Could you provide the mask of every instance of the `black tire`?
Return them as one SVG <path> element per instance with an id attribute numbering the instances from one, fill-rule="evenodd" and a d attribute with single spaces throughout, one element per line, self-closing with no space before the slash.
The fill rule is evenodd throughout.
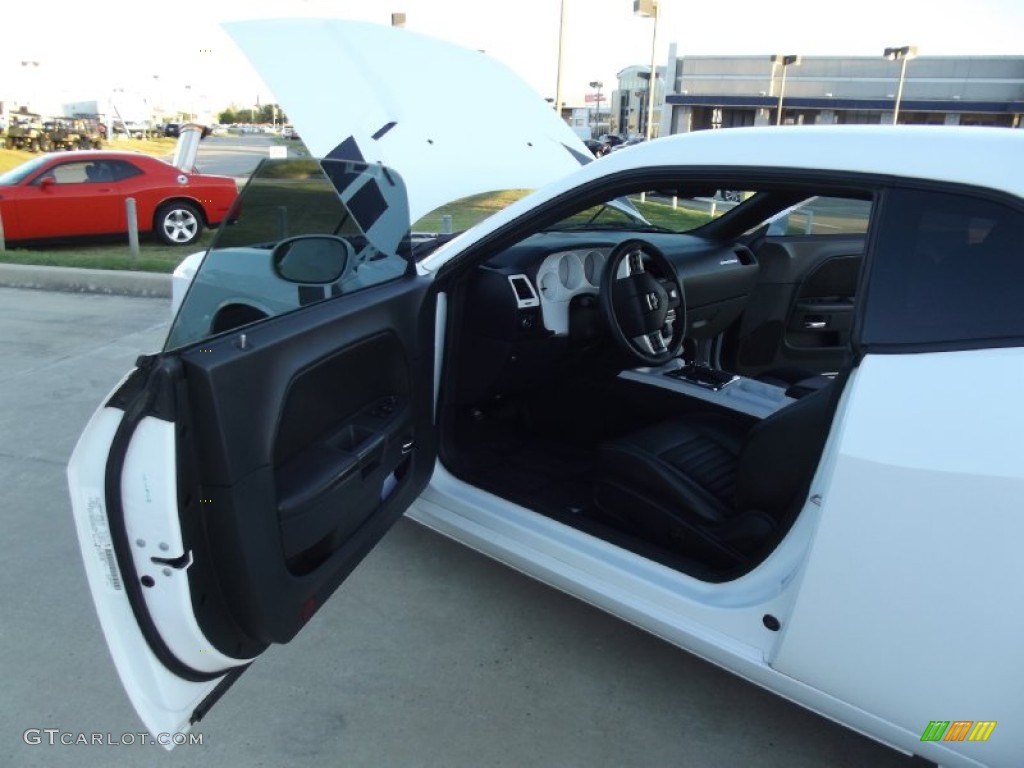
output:
<path id="1" fill-rule="evenodd" d="M 202 213 L 196 205 L 187 201 L 176 201 L 170 203 L 166 203 L 157 210 L 154 222 L 154 230 L 160 240 L 168 245 L 190 245 L 201 235 L 204 225 Z"/>

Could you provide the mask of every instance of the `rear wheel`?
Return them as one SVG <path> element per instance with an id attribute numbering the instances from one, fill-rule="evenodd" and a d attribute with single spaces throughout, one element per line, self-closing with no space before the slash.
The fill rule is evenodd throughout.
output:
<path id="1" fill-rule="evenodd" d="M 187 245 L 193 243 L 201 234 L 203 227 L 202 215 L 199 210 L 194 204 L 184 201 L 179 201 L 166 204 L 160 207 L 156 214 L 154 228 L 158 237 L 165 243 L 169 245 Z"/>

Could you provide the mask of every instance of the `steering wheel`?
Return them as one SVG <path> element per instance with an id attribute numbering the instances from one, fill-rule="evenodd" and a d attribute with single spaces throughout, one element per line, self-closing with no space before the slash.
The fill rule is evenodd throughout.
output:
<path id="1" fill-rule="evenodd" d="M 670 261 L 657 247 L 644 240 L 630 239 L 611 250 L 602 275 L 599 298 L 600 308 L 615 341 L 632 358 L 648 365 L 659 365 L 679 355 L 682 347 L 685 328 L 685 303 L 682 282 Z"/>

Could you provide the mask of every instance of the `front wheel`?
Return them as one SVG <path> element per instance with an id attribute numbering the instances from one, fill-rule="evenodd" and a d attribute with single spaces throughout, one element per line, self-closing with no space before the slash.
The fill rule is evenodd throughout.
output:
<path id="1" fill-rule="evenodd" d="M 187 245 L 192 243 L 199 237 L 203 228 L 202 216 L 198 208 L 192 203 L 183 201 L 166 204 L 157 210 L 155 221 L 155 230 L 158 237 L 165 243 L 169 245 Z"/>

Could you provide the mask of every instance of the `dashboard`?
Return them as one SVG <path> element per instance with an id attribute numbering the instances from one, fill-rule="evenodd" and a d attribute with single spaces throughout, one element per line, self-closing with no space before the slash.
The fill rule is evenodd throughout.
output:
<path id="1" fill-rule="evenodd" d="M 472 383 L 462 389 L 467 398 L 498 396 L 542 381 L 546 376 L 578 363 L 608 336 L 598 300 L 602 275 L 610 253 L 623 241 L 640 238 L 659 248 L 673 265 L 683 285 L 686 313 L 686 336 L 696 340 L 716 337 L 740 316 L 758 279 L 758 263 L 752 252 L 742 244 L 723 244 L 690 234 L 610 230 L 540 232 L 493 256 L 475 270 L 462 297 L 459 332 L 464 353 L 458 357 L 473 369 L 459 378 Z"/>

